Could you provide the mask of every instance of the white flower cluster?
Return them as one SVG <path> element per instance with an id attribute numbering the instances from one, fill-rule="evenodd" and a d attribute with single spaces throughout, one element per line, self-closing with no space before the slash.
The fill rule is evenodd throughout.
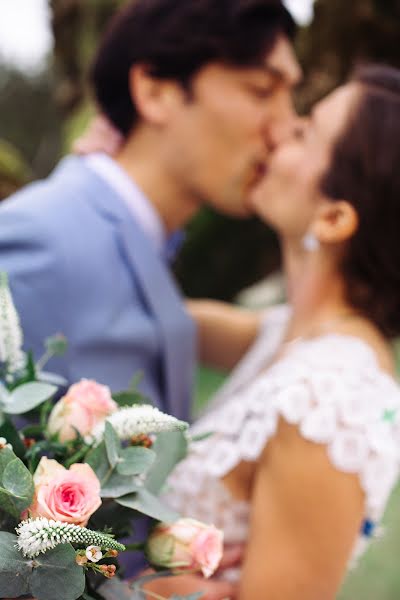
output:
<path id="1" fill-rule="evenodd" d="M 7 274 L 1 271 L 0 276 L 0 362 L 6 363 L 8 371 L 12 374 L 16 372 L 25 366 L 26 360 L 25 354 L 22 350 L 23 340 L 23 335 L 18 314 L 15 308 L 9 287 Z"/>
<path id="2" fill-rule="evenodd" d="M 113 413 L 106 419 L 114 428 L 120 440 L 128 440 L 133 437 L 140 434 L 148 434 L 169 431 L 183 431 L 188 428 L 188 424 L 162 412 L 157 408 L 150 405 L 143 404 L 130 407 L 125 407 Z M 101 422 L 93 432 L 94 439 L 101 440 L 104 434 L 105 422 Z"/>
<path id="3" fill-rule="evenodd" d="M 79 544 L 86 547 L 91 544 L 98 546 L 107 550 L 113 549 L 119 551 L 125 550 L 125 546 L 119 543 L 108 535 L 98 532 L 76 525 L 53 520 L 42 518 L 24 520 L 17 526 L 16 530 L 18 538 L 17 547 L 26 557 L 33 558 L 61 544 L 70 543 Z"/>
<path id="4" fill-rule="evenodd" d="M 85 554 L 88 560 L 95 563 L 102 559 L 103 555 L 102 550 L 101 552 L 101 547 L 93 545 L 91 545 L 86 548 Z"/>
<path id="5" fill-rule="evenodd" d="M 7 442 L 6 438 L 2 437 L 0 437 L 0 450 L 4 448 L 9 448 L 7 449 L 13 450 L 13 448 L 11 444 Z"/>

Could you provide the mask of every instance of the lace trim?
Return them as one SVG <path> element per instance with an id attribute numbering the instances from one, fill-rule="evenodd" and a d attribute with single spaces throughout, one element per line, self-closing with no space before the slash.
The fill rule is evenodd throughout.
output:
<path id="1" fill-rule="evenodd" d="M 378 367 L 373 353 L 364 343 L 355 338 L 348 338 L 343 344 L 343 336 L 325 336 L 319 339 L 299 344 L 297 349 L 266 372 L 242 393 L 238 393 L 222 406 L 208 414 L 193 428 L 194 433 L 215 431 L 214 435 L 193 447 L 193 461 L 202 467 L 197 470 L 214 479 L 221 479 L 242 461 L 256 461 L 270 438 L 275 434 L 279 418 L 283 417 L 290 424 L 297 425 L 304 438 L 317 443 L 326 445 L 329 458 L 336 468 L 345 472 L 358 474 L 366 496 L 366 514 L 373 520 L 379 520 L 390 492 L 398 476 L 400 460 L 400 392 L 395 382 Z"/>

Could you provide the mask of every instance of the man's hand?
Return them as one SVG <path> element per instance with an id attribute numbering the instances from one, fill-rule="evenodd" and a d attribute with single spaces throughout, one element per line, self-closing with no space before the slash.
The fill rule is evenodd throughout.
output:
<path id="1" fill-rule="evenodd" d="M 105 116 L 101 115 L 96 115 L 89 124 L 87 128 L 79 138 L 73 143 L 72 150 L 73 153 L 85 155 L 94 152 L 102 152 L 112 156 L 116 154 L 120 148 L 124 140 L 122 134 L 109 122 Z"/>
<path id="2" fill-rule="evenodd" d="M 172 595 L 189 595 L 198 592 L 204 592 L 200 600 L 237 600 L 238 585 L 213 579 L 206 579 L 199 575 L 181 575 L 172 577 L 160 578 L 144 586 L 143 589 L 148 592 L 152 592 L 168 599 Z M 146 594 L 146 600 L 153 600 L 154 596 L 150 594 Z"/>
<path id="3" fill-rule="evenodd" d="M 202 591 L 204 593 L 200 600 L 236 600 L 238 596 L 238 584 L 232 583 L 214 578 L 206 579 L 200 575 L 194 574 L 182 575 L 157 579 L 145 585 L 143 590 L 155 593 L 168 598 L 171 595 L 187 595 Z M 222 574 L 224 570 L 232 568 L 241 564 L 244 550 L 243 546 L 238 544 L 226 547 L 217 574 L 217 576 Z M 154 598 L 151 594 L 146 594 L 147 600 Z M 143 574 L 151 574 L 150 570 Z"/>

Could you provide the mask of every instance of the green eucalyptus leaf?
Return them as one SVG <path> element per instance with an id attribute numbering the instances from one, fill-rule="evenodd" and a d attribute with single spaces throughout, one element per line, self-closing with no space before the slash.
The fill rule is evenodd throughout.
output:
<path id="1" fill-rule="evenodd" d="M 171 472 L 177 463 L 187 456 L 187 440 L 185 434 L 181 432 L 163 432 L 158 434 L 155 442 L 152 448 L 156 454 L 156 459 L 146 478 L 146 488 L 155 494 L 159 493 Z"/>
<path id="2" fill-rule="evenodd" d="M 31 593 L 38 600 L 75 600 L 81 596 L 85 588 L 85 578 L 83 569 L 75 563 L 75 549 L 69 544 L 64 544 L 58 546 L 52 550 L 40 555 L 34 559 L 35 567 L 32 572 L 31 577 Z"/>
<path id="3" fill-rule="evenodd" d="M 119 461 L 119 457 L 121 446 L 118 436 L 113 427 L 110 423 L 106 421 L 105 425 L 104 438 L 108 460 L 113 468 L 116 466 Z"/>
<path id="4" fill-rule="evenodd" d="M 139 404 L 152 404 L 149 399 L 141 395 L 138 391 L 134 390 L 128 391 L 113 393 L 112 397 L 117 404 L 121 407 L 125 407 L 129 406 L 130 407 Z"/>
<path id="5" fill-rule="evenodd" d="M 3 473 L 2 480 L 3 487 L 14 496 L 18 500 L 17 504 L 19 509 L 22 511 L 30 505 L 34 494 L 34 484 L 32 475 L 20 459 L 16 458 L 9 462 L 5 468 Z"/>
<path id="6" fill-rule="evenodd" d="M 57 374 L 51 372 L 45 371 L 40 371 L 37 376 L 37 378 L 40 382 L 49 383 L 55 385 L 59 387 L 67 387 L 68 385 L 68 380 L 65 378 Z"/>
<path id="7" fill-rule="evenodd" d="M 57 390 L 57 387 L 51 384 L 36 382 L 30 382 L 17 387 L 10 395 L 6 404 L 4 407 L 4 411 L 9 414 L 21 414 L 30 411 L 53 396 Z"/>
<path id="8" fill-rule="evenodd" d="M 129 447 L 121 451 L 120 458 L 120 462 L 118 462 L 116 470 L 120 475 L 137 475 L 145 473 L 153 464 L 156 457 L 156 453 L 148 448 L 140 447 Z"/>
<path id="9" fill-rule="evenodd" d="M 83 569 L 75 563 L 75 551 L 70 544 L 63 544 L 33 559 L 24 558 L 16 547 L 17 536 L 6 532 L 0 532 L 0 598 L 15 598 L 25 594 L 32 594 L 38 600 L 75 600 L 81 596 L 85 587 L 85 579 Z"/>
<path id="10" fill-rule="evenodd" d="M 96 447 L 91 449 L 87 454 L 85 458 L 85 462 L 91 466 L 97 477 L 101 483 L 106 482 L 112 472 L 112 468 L 109 462 L 106 449 L 105 442 L 103 441 Z"/>
<path id="11" fill-rule="evenodd" d="M 127 476 L 121 475 L 117 472 L 113 472 L 106 482 L 102 485 L 101 492 L 101 496 L 104 498 L 117 498 L 136 491 L 138 487 L 134 476 Z"/>
<path id="12" fill-rule="evenodd" d="M 114 400 L 119 406 L 124 407 L 129 406 L 133 406 L 137 404 L 152 404 L 151 400 L 140 393 L 137 388 L 143 378 L 143 372 L 138 372 L 132 379 L 127 390 L 122 391 L 113 393 L 112 396 Z"/>
<path id="13" fill-rule="evenodd" d="M 34 490 L 33 478 L 29 471 L 25 466 L 20 459 L 16 458 L 13 452 L 9 451 L 9 454 L 5 454 L 5 448 L 0 453 L 1 462 L 0 463 L 0 505 L 1 509 L 18 519 L 22 511 L 29 507 L 32 501 Z"/>
<path id="14" fill-rule="evenodd" d="M 149 516 L 157 520 L 169 523 L 175 522 L 179 518 L 179 514 L 172 510 L 162 503 L 159 499 L 144 488 L 139 488 L 136 493 L 118 498 L 115 501 L 122 506 L 132 509 Z"/>
<path id="15" fill-rule="evenodd" d="M 1 510 L 9 515 L 11 515 L 14 519 L 19 520 L 20 518 L 20 512 L 17 508 L 14 500 L 9 492 L 3 488 L 0 487 L 0 506 Z"/>
<path id="16" fill-rule="evenodd" d="M 24 558 L 15 546 L 17 541 L 17 536 L 13 534 L 5 532 L 0 532 L 0 598 L 16 598 L 30 592 L 30 578 L 32 571 L 32 560 Z"/>

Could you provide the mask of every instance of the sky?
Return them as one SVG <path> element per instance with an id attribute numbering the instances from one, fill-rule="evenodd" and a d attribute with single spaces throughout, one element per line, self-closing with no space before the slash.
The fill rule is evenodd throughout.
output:
<path id="1" fill-rule="evenodd" d="M 0 61 L 15 66 L 24 72 L 33 73 L 39 71 L 52 47 L 53 41 L 49 26 L 50 18 L 50 13 L 47 0 L 0 0 Z M 307 23 L 312 17 L 312 10 L 313 0 L 283 0 L 299 23 Z"/>

